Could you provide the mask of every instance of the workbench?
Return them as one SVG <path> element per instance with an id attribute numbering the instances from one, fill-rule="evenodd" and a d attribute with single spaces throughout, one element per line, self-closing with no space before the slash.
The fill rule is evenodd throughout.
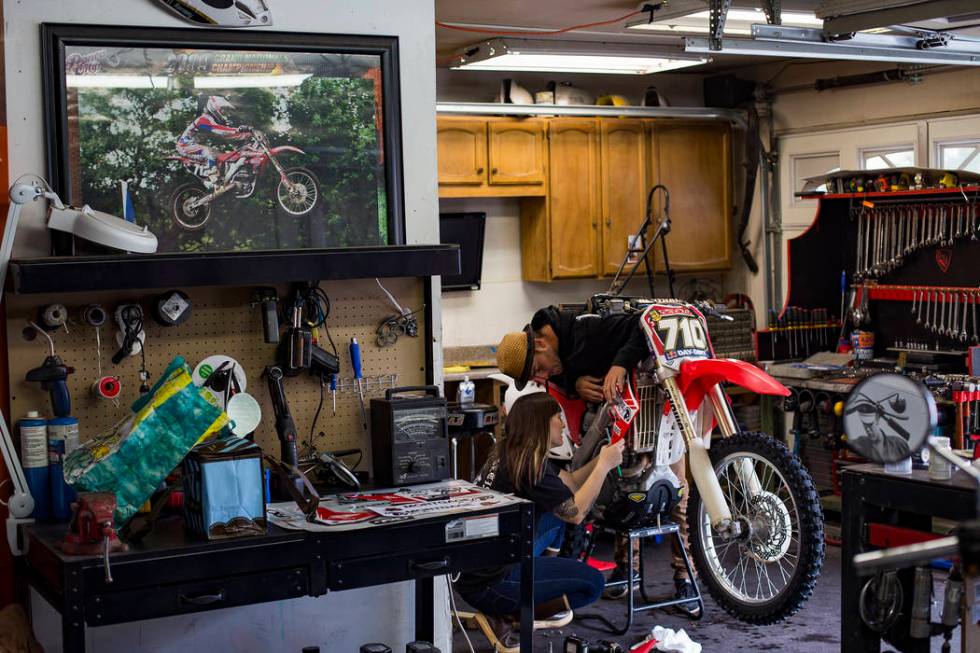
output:
<path id="1" fill-rule="evenodd" d="M 914 470 L 909 475 L 888 474 L 879 464 L 850 465 L 842 471 L 842 573 L 841 608 L 841 652 L 846 653 L 878 653 L 881 649 L 881 636 L 866 626 L 861 619 L 858 608 L 859 596 L 867 578 L 857 576 L 852 560 L 855 554 L 872 549 L 867 543 L 869 523 L 883 523 L 932 533 L 932 517 L 958 521 L 975 518 L 976 514 L 976 484 L 962 472 L 956 472 L 949 481 L 931 481 L 926 470 Z M 905 597 L 901 617 L 890 632 L 889 640 L 896 650 L 906 653 L 929 653 L 929 639 L 909 639 L 909 606 L 912 599 L 912 569 L 903 569 L 899 573 Z"/>
<path id="2" fill-rule="evenodd" d="M 361 529 L 325 533 L 287 530 L 270 525 L 265 535 L 209 542 L 186 535 L 181 517 L 160 520 L 149 535 L 127 551 L 111 555 L 112 582 L 107 584 L 101 556 L 67 556 L 58 547 L 67 527 L 63 524 L 35 524 L 24 528 L 29 548 L 24 560 L 27 582 L 61 614 L 64 653 L 82 653 L 85 649 L 85 627 L 108 625 L 327 593 L 415 579 L 415 638 L 433 642 L 434 628 L 434 577 L 487 567 L 519 563 L 521 567 L 521 651 L 530 652 L 533 614 L 533 504 L 520 500 L 508 505 L 384 524 Z M 450 539 L 448 525 L 462 518 L 495 515 L 498 522 L 497 534 L 473 539 Z"/>

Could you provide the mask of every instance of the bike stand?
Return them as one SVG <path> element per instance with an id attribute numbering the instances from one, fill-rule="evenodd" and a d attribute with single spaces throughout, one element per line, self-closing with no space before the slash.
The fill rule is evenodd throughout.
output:
<path id="1" fill-rule="evenodd" d="M 577 615 L 578 620 L 592 620 L 599 621 L 614 635 L 625 635 L 632 627 L 635 613 L 650 610 L 669 607 L 694 601 L 698 603 L 700 609 L 698 616 L 690 618 L 700 620 L 704 613 L 704 602 L 677 524 L 669 522 L 652 526 L 625 530 L 596 524 L 596 528 L 618 535 L 625 535 L 628 539 L 627 561 L 633 559 L 637 539 L 639 542 L 639 578 L 637 582 L 643 601 L 641 605 L 636 605 L 632 589 L 627 592 L 627 619 L 623 628 L 618 628 L 604 616 L 596 614 Z M 695 597 L 684 599 L 651 599 L 647 594 L 645 578 L 645 566 L 643 552 L 645 539 L 656 535 L 665 535 L 677 538 L 684 560 L 686 570 L 695 590 Z M 606 583 L 606 588 L 629 584 L 632 579 Z"/>

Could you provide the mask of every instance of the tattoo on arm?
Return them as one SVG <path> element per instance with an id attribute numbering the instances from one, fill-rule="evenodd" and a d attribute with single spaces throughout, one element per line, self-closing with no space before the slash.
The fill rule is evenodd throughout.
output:
<path id="1" fill-rule="evenodd" d="M 570 497 L 554 509 L 554 514 L 560 518 L 565 519 L 572 519 L 576 517 L 578 513 L 578 509 L 575 504 L 574 498 Z"/>

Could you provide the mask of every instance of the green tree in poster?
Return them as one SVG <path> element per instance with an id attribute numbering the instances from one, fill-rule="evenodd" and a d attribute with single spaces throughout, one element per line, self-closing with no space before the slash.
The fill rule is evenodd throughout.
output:
<path id="1" fill-rule="evenodd" d="M 301 148 L 305 154 L 291 153 L 281 156 L 282 166 L 308 168 L 321 180 L 321 199 L 312 213 L 298 218 L 281 212 L 274 200 L 277 180 L 270 165 L 252 197 L 236 198 L 230 193 L 213 203 L 210 220 L 202 231 L 182 231 L 171 218 L 170 200 L 179 184 L 194 183 L 194 177 L 174 160 L 176 139 L 199 114 L 207 95 L 193 89 L 191 79 L 179 79 L 172 89 L 81 89 L 77 90 L 81 201 L 110 212 L 120 213 L 119 181 L 128 181 L 139 223 L 148 225 L 160 240 L 160 251 L 200 251 L 364 245 L 387 242 L 387 223 L 379 218 L 386 214 L 383 169 L 376 126 L 373 82 L 363 79 L 311 77 L 295 89 L 246 88 L 208 91 L 208 94 L 224 95 L 236 105 L 230 121 L 262 129 L 273 147 L 288 144 Z M 239 143 L 216 140 L 210 144 L 217 152 L 233 150 Z"/>

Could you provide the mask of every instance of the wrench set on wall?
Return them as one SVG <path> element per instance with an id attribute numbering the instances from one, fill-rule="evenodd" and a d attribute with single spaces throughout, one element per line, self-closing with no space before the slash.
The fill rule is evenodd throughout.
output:
<path id="1" fill-rule="evenodd" d="M 880 206 L 867 202 L 855 208 L 857 225 L 855 280 L 873 279 L 902 267 L 906 257 L 919 250 L 930 246 L 949 247 L 958 241 L 966 239 L 976 241 L 980 232 L 980 204 L 974 201 L 968 201 L 961 203 L 939 204 L 900 204 Z"/>
<path id="2" fill-rule="evenodd" d="M 931 286 L 862 284 L 865 294 L 873 291 L 880 294 L 889 292 L 900 293 L 901 297 L 911 297 L 911 306 L 909 316 L 920 329 L 953 343 L 963 345 L 980 343 L 980 328 L 977 321 L 980 301 L 980 288 Z M 900 346 L 899 347 L 913 349 L 928 349 L 927 346 Z M 920 341 L 915 341 L 917 345 L 921 345 Z M 938 349 L 938 340 L 934 348 Z"/>

